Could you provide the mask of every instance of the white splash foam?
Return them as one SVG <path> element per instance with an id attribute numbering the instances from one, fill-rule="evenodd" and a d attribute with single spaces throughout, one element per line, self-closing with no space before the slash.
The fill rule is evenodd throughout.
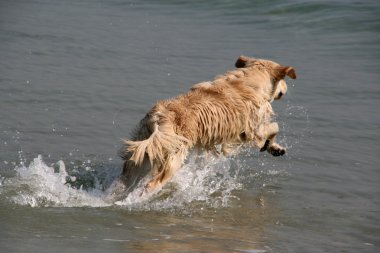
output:
<path id="1" fill-rule="evenodd" d="M 93 189 L 90 191 L 72 188 L 70 185 L 66 184 L 66 178 L 68 175 L 63 161 L 56 162 L 59 167 L 58 173 L 54 171 L 54 167 L 47 166 L 43 161 L 42 156 L 39 155 L 27 166 L 22 165 L 16 168 L 17 176 L 17 180 L 10 180 L 13 182 L 5 182 L 6 186 L 10 186 L 18 191 L 17 195 L 11 197 L 14 203 L 22 205 L 28 205 L 33 207 L 42 206 L 61 206 L 70 207 L 93 206 L 105 206 L 110 205 L 103 201 L 103 192 L 99 189 Z"/>
<path id="2" fill-rule="evenodd" d="M 239 181 L 238 172 L 231 170 L 231 158 L 216 158 L 208 159 L 196 157 L 194 154 L 183 167 L 179 169 L 171 181 L 162 189 L 153 193 L 140 195 L 143 191 L 143 183 L 127 196 L 124 200 L 116 202 L 117 205 L 125 206 L 130 208 L 151 209 L 157 210 L 180 207 L 193 202 L 202 202 L 214 207 L 223 206 L 227 206 L 229 202 L 232 198 L 237 198 L 231 193 L 235 190 L 241 189 L 242 185 Z"/>
<path id="3" fill-rule="evenodd" d="M 92 188 L 86 190 L 72 187 L 66 180 L 70 177 L 72 182 L 78 179 L 69 175 L 62 160 L 48 167 L 41 156 L 37 156 L 27 167 L 23 163 L 15 169 L 18 177 L 0 180 L 0 194 L 5 191 L 8 199 L 17 204 L 35 207 L 55 206 L 64 207 L 81 207 L 85 206 L 102 207 L 115 205 L 132 210 L 157 210 L 178 208 L 186 209 L 189 205 L 193 208 L 214 207 L 225 207 L 238 198 L 233 191 L 242 189 L 243 181 L 246 181 L 247 173 L 244 160 L 240 161 L 238 158 L 212 157 L 202 157 L 192 154 L 182 168 L 178 170 L 173 178 L 164 188 L 149 194 L 142 194 L 147 178 L 141 181 L 138 187 L 123 200 L 110 204 L 108 192 L 98 183 Z M 276 176 L 278 171 L 273 170 L 264 173 L 270 176 Z M 253 179 L 261 178 L 265 174 L 255 172 Z M 106 172 L 110 174 L 114 172 Z"/>

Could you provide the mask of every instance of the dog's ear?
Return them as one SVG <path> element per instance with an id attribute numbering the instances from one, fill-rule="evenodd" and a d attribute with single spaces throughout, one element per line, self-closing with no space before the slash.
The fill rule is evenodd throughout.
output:
<path id="1" fill-rule="evenodd" d="M 251 59 L 245 56 L 240 56 L 235 63 L 235 67 L 238 68 L 242 68 L 246 67 L 247 62 Z"/>
<path id="2" fill-rule="evenodd" d="M 294 68 L 290 66 L 278 66 L 280 67 L 276 67 L 274 73 L 275 78 L 279 80 L 284 79 L 286 75 L 293 79 L 296 79 L 296 73 Z"/>

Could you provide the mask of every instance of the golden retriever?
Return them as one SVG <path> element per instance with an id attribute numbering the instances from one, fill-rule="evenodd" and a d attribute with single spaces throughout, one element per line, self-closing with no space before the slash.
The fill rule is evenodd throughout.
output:
<path id="1" fill-rule="evenodd" d="M 124 159 L 123 173 L 117 181 L 117 186 L 115 192 L 125 191 L 141 179 L 142 172 L 151 176 L 150 181 L 144 186 L 147 192 L 162 186 L 170 180 L 175 172 L 182 166 L 189 150 L 193 148 L 216 152 L 216 145 L 221 144 L 221 150 L 226 156 L 228 144 L 247 143 L 271 154 L 277 156 L 285 154 L 285 149 L 274 141 L 279 130 L 278 124 L 271 121 L 274 114 L 271 104 L 273 100 L 281 98 L 287 91 L 287 86 L 284 78 L 288 76 L 293 79 L 297 77 L 294 68 L 290 66 L 283 66 L 273 61 L 240 56 L 235 63 L 236 69 L 216 77 L 213 81 L 200 83 L 193 86 L 187 93 L 171 99 L 160 101 L 147 113 L 133 132 L 130 140 L 125 140 L 120 156 Z"/>

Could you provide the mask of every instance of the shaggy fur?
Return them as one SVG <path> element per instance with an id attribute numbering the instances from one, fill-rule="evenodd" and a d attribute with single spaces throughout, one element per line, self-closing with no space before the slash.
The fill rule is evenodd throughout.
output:
<path id="1" fill-rule="evenodd" d="M 268 152 L 275 156 L 283 155 L 286 150 L 274 141 L 279 129 L 277 123 L 271 121 L 274 114 L 272 109 L 271 102 L 282 97 L 288 91 L 284 80 L 285 76 L 296 78 L 295 70 L 288 66 L 282 66 L 272 61 L 257 59 L 241 56 L 235 63 L 236 69 L 217 77 L 213 81 L 196 84 L 187 93 L 174 98 L 158 102 L 145 116 L 132 134 L 131 139 L 125 141 L 121 153 L 124 163 L 123 173 L 118 182 L 124 186 L 123 190 L 137 183 L 141 178 L 136 175 L 142 172 L 151 174 L 152 179 L 145 186 L 146 191 L 150 191 L 164 184 L 171 179 L 176 170 L 181 167 L 190 148 L 204 149 L 216 153 L 216 145 L 222 144 L 222 152 L 226 155 L 228 145 L 244 142 Z"/>

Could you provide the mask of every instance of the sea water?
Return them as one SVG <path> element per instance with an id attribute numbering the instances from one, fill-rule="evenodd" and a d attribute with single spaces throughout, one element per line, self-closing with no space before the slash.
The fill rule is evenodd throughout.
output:
<path id="1" fill-rule="evenodd" d="M 380 243 L 379 158 L 380 117 L 378 111 L 380 97 L 379 78 L 380 61 L 380 4 L 376 1 L 136 1 L 110 0 L 59 1 L 51 0 L 13 1 L 1 0 L 0 8 L 0 250 L 7 252 L 378 252 Z M 270 59 L 296 68 L 297 80 L 288 80 L 288 93 L 273 105 L 280 131 L 277 141 L 288 149 L 285 157 L 274 157 L 249 147 L 242 147 L 237 153 L 227 157 L 191 154 L 184 165 L 164 188 L 148 196 L 142 196 L 140 187 L 118 202 L 108 202 L 107 189 L 121 172 L 122 162 L 117 154 L 122 142 L 156 101 L 186 92 L 193 84 L 208 80 L 233 68 L 235 60 L 241 55 Z"/>

